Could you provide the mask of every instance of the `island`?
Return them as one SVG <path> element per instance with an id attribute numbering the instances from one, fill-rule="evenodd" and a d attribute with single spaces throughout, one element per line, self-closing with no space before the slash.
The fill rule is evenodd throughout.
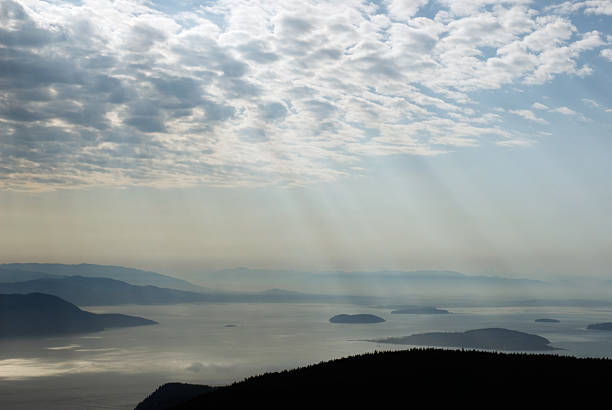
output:
<path id="1" fill-rule="evenodd" d="M 369 314 L 355 314 L 351 315 L 347 314 L 339 314 L 329 319 L 329 322 L 333 323 L 356 324 L 365 324 L 378 323 L 385 322 L 385 319 L 375 315 Z"/>
<path id="2" fill-rule="evenodd" d="M 544 323 L 560 323 L 560 320 L 549 318 L 538 318 L 540 319 L 535 319 L 535 322 Z"/>
<path id="3" fill-rule="evenodd" d="M 392 311 L 391 310 L 391 314 L 447 314 L 451 313 L 447 310 L 441 309 L 434 307 L 408 306 L 405 306 Z"/>
<path id="4" fill-rule="evenodd" d="M 511 330 L 500 328 L 488 328 L 484 329 L 469 330 L 464 332 L 438 332 L 418 334 L 400 337 L 392 337 L 384 339 L 370 340 L 371 342 L 393 344 L 424 346 L 449 347 L 498 350 L 507 351 L 535 351 L 558 350 L 554 347 L 550 346 L 550 341 L 543 337 L 518 331 Z"/>
<path id="5" fill-rule="evenodd" d="M 605 323 L 601 323 L 591 324 L 587 326 L 587 329 L 591 330 L 595 330 L 612 331 L 612 322 L 603 322 Z"/>
<path id="6" fill-rule="evenodd" d="M 117 314 L 96 314 L 82 310 L 75 305 L 55 296 L 41 293 L 32 293 L 28 294 L 0 294 L 0 338 L 19 337 L 28 337 L 82 333 L 101 331 L 110 328 L 140 326 L 157 324 L 157 322 L 139 317 Z"/>

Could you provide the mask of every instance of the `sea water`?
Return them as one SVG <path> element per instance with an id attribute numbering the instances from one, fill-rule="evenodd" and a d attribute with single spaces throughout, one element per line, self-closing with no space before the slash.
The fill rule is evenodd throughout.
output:
<path id="1" fill-rule="evenodd" d="M 612 332 L 592 331 L 585 329 L 589 323 L 612 321 L 612 308 L 526 307 L 483 308 L 448 308 L 454 313 L 447 315 L 404 315 L 390 314 L 390 309 L 330 304 L 272 304 L 225 303 L 221 304 L 190 304 L 145 306 L 133 305 L 84 308 L 95 313 L 121 313 L 139 316 L 158 321 L 158 325 L 109 330 L 101 332 L 75 336 L 0 341 L 0 409 L 131 409 L 162 383 L 173 381 L 218 385 L 225 384 L 264 372 L 290 368 L 354 354 L 378 350 L 404 349 L 408 346 L 373 343 L 366 340 L 434 331 L 460 331 L 490 327 L 501 327 L 540 335 L 548 338 L 553 346 L 564 349 L 548 353 L 573 355 L 583 357 L 612 357 Z M 327 322 L 330 317 L 340 313 L 370 313 L 383 317 L 387 321 L 379 324 L 334 324 Z M 535 323 L 535 319 L 545 317 L 559 319 L 561 323 Z"/>

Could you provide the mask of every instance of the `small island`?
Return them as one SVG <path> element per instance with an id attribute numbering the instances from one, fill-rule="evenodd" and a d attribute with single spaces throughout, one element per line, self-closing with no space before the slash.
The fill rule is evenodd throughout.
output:
<path id="1" fill-rule="evenodd" d="M 339 314 L 329 319 L 329 322 L 333 323 L 356 324 L 365 324 L 378 323 L 385 322 L 385 319 L 375 315 L 369 314 L 355 314 L 351 315 L 347 314 Z"/>
<path id="2" fill-rule="evenodd" d="M 595 330 L 612 331 L 612 322 L 603 322 L 605 323 L 601 323 L 591 324 L 587 326 L 587 329 L 591 330 Z"/>
<path id="3" fill-rule="evenodd" d="M 560 323 L 560 320 L 549 318 L 538 318 L 540 319 L 535 319 L 535 322 L 542 323 Z"/>
<path id="4" fill-rule="evenodd" d="M 101 331 L 110 328 L 140 326 L 157 324 L 157 322 L 139 317 L 117 314 L 96 314 L 82 310 L 75 305 L 55 296 L 41 293 L 31 293 L 29 294 L 0 294 L 0 338 L 29 337 L 72 334 Z"/>
<path id="5" fill-rule="evenodd" d="M 500 328 L 488 328 L 482 329 L 471 330 L 464 332 L 438 332 L 417 334 L 401 337 L 392 337 L 384 339 L 370 340 L 371 342 L 422 346 L 451 347 L 511 351 L 535 351 L 556 350 L 556 348 L 552 347 L 549 340 L 540 336 L 517 331 Z"/>
<path id="6" fill-rule="evenodd" d="M 391 314 L 447 314 L 451 313 L 448 310 L 440 309 L 433 307 L 409 306 L 405 306 L 392 311 Z"/>

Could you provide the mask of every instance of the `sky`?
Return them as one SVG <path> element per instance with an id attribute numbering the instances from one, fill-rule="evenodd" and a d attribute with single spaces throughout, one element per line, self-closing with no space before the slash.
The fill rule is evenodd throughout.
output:
<path id="1" fill-rule="evenodd" d="M 610 276 L 612 225 L 609 215 L 612 205 L 612 0 L 564 1 L 415 0 L 363 1 L 0 1 L 0 261 L 81 262 L 125 265 L 181 274 L 236 266 L 313 270 L 444 269 L 525 277 Z"/>

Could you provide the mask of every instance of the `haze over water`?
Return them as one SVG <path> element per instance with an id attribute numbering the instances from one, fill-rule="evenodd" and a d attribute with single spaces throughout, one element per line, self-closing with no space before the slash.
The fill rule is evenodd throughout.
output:
<path id="1" fill-rule="evenodd" d="M 169 306 L 120 306 L 91 308 L 96 312 L 118 312 L 142 316 L 159 321 L 160 325 L 111 330 L 84 335 L 12 342 L 0 342 L 0 371 L 2 403 L 12 409 L 131 409 L 163 382 L 176 381 L 221 385 L 267 371 L 284 369 L 373 350 L 400 349 L 409 347 L 372 343 L 363 340 L 435 331 L 455 331 L 491 327 L 502 327 L 538 334 L 551 340 L 553 346 L 565 349 L 548 353 L 574 355 L 582 357 L 612 357 L 612 334 L 585 330 L 587 324 L 604 320 L 612 315 L 612 308 L 524 307 L 490 308 L 455 308 L 452 315 L 391 315 L 389 309 L 378 309 L 349 305 L 295 304 L 239 304 L 189 304 Z M 329 323 L 328 319 L 339 312 L 350 313 L 372 313 L 387 319 L 385 323 L 370 325 L 342 325 Z M 553 317 L 562 321 L 555 324 L 535 323 L 534 318 Z"/>
<path id="2" fill-rule="evenodd" d="M 107 330 L 89 334 L 0 341 L 0 406 L 18 409 L 130 409 L 164 381 L 222 384 L 260 373 L 378 349 L 404 348 L 363 341 L 422 332 L 500 327 L 541 335 L 561 349 L 552 353 L 605 358 L 612 352 L 612 332 L 585 330 L 590 323 L 612 322 L 612 217 L 612 0 L 567 1 L 563 0 L 209 0 L 0 0 L 0 263 L 72 263 L 71 275 L 89 264 L 128 266 L 174 276 L 163 282 L 129 281 L 125 275 L 73 279 L 34 278 L 62 282 L 64 299 L 69 299 L 71 286 L 103 294 L 104 304 L 136 302 L 122 297 L 139 294 L 141 303 L 173 303 L 187 300 L 166 289 L 147 293 L 129 286 L 171 284 L 193 291 L 253 292 L 276 288 L 320 295 L 371 296 L 449 308 L 453 315 L 389 315 L 390 309 L 335 304 L 243 303 L 97 306 L 90 311 L 132 314 L 157 321 L 159 325 Z M 374 313 L 388 320 L 376 325 L 332 325 L 327 319 L 340 313 Z M 25 289 L 17 267 L 3 289 Z M 7 334 L 38 321 L 12 321 Z M 50 295 L 33 297 L 71 310 Z M 407 279 L 406 272 L 425 271 L 426 278 Z M 544 316 L 559 319 L 560 323 L 534 323 Z M 433 272 L 451 275 L 438 282 Z M 109 277 L 131 283 L 104 282 Z"/>

